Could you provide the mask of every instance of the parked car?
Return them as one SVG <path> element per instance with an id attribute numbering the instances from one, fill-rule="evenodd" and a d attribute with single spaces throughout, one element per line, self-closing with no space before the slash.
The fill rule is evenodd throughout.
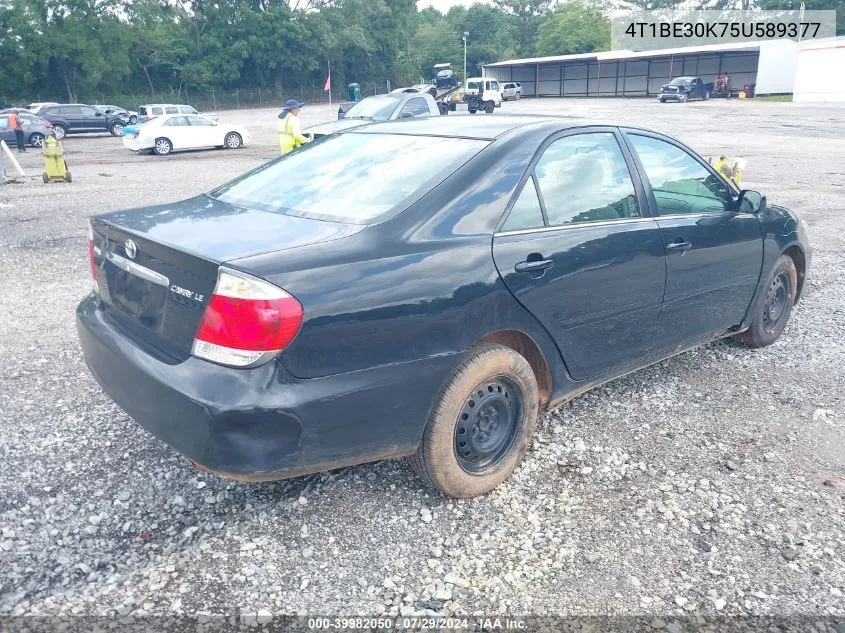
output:
<path id="1" fill-rule="evenodd" d="M 138 114 L 138 119 L 142 122 L 161 115 L 170 114 L 179 114 L 196 115 L 200 114 L 194 107 L 182 104 L 147 104 L 139 107 Z M 213 114 L 203 114 L 202 115 L 217 121 L 219 115 Z"/>
<path id="2" fill-rule="evenodd" d="M 452 497 L 469 497 L 489 491 L 512 474 L 531 443 L 539 413 L 610 380 L 718 338 L 733 337 L 754 348 L 771 344 L 781 335 L 805 285 L 812 254 L 803 220 L 754 191 L 738 191 L 695 152 L 670 137 L 651 131 L 556 118 L 506 115 L 492 119 L 441 117 L 375 124 L 328 137 L 255 169 L 207 194 L 183 201 L 92 217 L 89 252 L 94 291 L 77 308 L 77 326 L 86 363 L 107 393 L 142 426 L 203 467 L 236 480 L 270 480 L 405 455 L 422 478 Z"/>
<path id="3" fill-rule="evenodd" d="M 134 124 L 138 122 L 138 113 L 134 111 L 129 110 L 113 105 L 94 105 L 94 107 L 110 115 L 118 115 L 127 119 L 130 124 Z"/>
<path id="4" fill-rule="evenodd" d="M 159 155 L 167 155 L 174 151 L 216 147 L 236 150 L 249 142 L 247 130 L 241 126 L 222 123 L 201 115 L 163 115 L 131 128 L 131 134 L 123 134 L 123 147 L 136 152 L 150 151 Z"/>
<path id="5" fill-rule="evenodd" d="M 420 84 L 408 87 L 395 89 L 388 94 L 411 93 L 429 93 L 433 98 L 437 98 L 437 86 L 430 84 Z"/>
<path id="6" fill-rule="evenodd" d="M 370 123 L 400 119 L 435 116 L 441 114 L 440 108 L 433 98 L 427 93 L 416 93 L 398 92 L 385 95 L 370 96 L 358 102 L 346 112 L 345 116 L 341 119 L 308 127 L 304 132 L 316 139 L 342 130 L 348 130 L 366 125 Z"/>
<path id="7" fill-rule="evenodd" d="M 511 100 L 519 100 L 522 96 L 522 87 L 520 82 L 509 82 L 502 85 L 501 98 L 502 101 Z"/>
<path id="8" fill-rule="evenodd" d="M 657 99 L 662 103 L 669 101 L 674 101 L 685 102 L 691 99 L 697 99 L 708 100 L 712 94 L 713 88 L 713 83 L 706 83 L 699 77 L 688 77 L 686 76 L 673 78 L 669 83 L 663 85 Z"/>
<path id="9" fill-rule="evenodd" d="M 49 121 L 25 112 L 16 112 L 17 115 L 21 121 L 24 133 L 25 144 L 34 147 L 40 147 L 46 137 L 53 133 L 52 126 Z M 9 147 L 17 147 L 17 140 L 14 131 L 9 124 L 9 112 L 0 113 L 0 140 L 4 140 Z"/>
<path id="10" fill-rule="evenodd" d="M 119 116 L 108 115 L 94 107 L 82 104 L 60 104 L 44 106 L 37 112 L 39 116 L 49 121 L 53 127 L 54 134 L 59 141 L 69 134 L 101 132 L 107 132 L 115 136 L 121 136 L 124 126 L 128 124 L 128 120 Z"/>
<path id="11" fill-rule="evenodd" d="M 436 71 L 435 82 L 437 89 L 443 89 L 455 87 L 459 84 L 458 75 L 450 66 L 441 69 L 442 63 L 434 66 Z"/>

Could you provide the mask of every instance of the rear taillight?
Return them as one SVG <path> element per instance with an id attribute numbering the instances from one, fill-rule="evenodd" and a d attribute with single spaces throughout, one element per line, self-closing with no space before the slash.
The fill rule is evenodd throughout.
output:
<path id="1" fill-rule="evenodd" d="M 99 255 L 99 249 L 95 246 L 94 239 L 94 234 L 92 225 L 89 219 L 88 227 L 89 233 L 88 251 L 90 268 L 95 292 L 98 292 L 97 273 L 95 258 L 95 252 Z"/>
<path id="2" fill-rule="evenodd" d="M 49 122 L 45 122 L 43 126 L 46 129 L 52 129 L 52 124 Z"/>
<path id="3" fill-rule="evenodd" d="M 193 355 L 219 364 L 237 367 L 255 366 L 273 358 L 291 343 L 299 331 L 303 318 L 303 309 L 298 300 L 282 289 L 267 282 L 236 271 L 221 268 L 215 288 L 206 308 L 196 334 L 192 351 Z"/>

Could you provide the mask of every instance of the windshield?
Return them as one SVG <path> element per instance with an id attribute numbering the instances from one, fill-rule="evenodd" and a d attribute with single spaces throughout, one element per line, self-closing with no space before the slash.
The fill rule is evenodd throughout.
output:
<path id="1" fill-rule="evenodd" d="M 684 85 L 689 85 L 693 79 L 689 77 L 679 77 L 674 79 L 669 84 L 675 86 Z"/>
<path id="2" fill-rule="evenodd" d="M 398 99 L 390 97 L 371 97 L 363 100 L 358 103 L 349 110 L 345 118 L 362 118 L 371 119 L 375 121 L 387 121 L 398 104 Z"/>
<path id="3" fill-rule="evenodd" d="M 442 181 L 487 145 L 487 141 L 409 135 L 348 133 L 334 136 L 328 136 L 256 169 L 214 191 L 209 195 L 230 204 L 266 211 L 316 219 L 357 224 L 369 224 L 395 214 Z"/>

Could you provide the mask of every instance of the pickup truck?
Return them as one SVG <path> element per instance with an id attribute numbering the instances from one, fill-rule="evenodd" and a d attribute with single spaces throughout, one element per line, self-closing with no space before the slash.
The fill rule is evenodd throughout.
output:
<path id="1" fill-rule="evenodd" d="M 657 99 L 662 103 L 669 101 L 674 101 L 685 102 L 690 99 L 696 99 L 708 100 L 713 92 L 713 83 L 704 83 L 701 77 L 685 76 L 673 78 L 669 83 L 663 85 Z"/>

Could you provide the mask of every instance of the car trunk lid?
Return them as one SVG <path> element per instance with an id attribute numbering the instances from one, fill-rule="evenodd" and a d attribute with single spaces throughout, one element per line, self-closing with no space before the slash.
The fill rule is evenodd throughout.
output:
<path id="1" fill-rule="evenodd" d="M 108 214 L 92 219 L 94 272 L 102 304 L 109 317 L 129 338 L 164 360 L 178 362 L 188 358 L 204 310 L 214 290 L 220 264 L 230 260 L 337 239 L 361 231 L 365 226 L 329 222 L 237 207 L 205 196 L 174 204 Z"/>

